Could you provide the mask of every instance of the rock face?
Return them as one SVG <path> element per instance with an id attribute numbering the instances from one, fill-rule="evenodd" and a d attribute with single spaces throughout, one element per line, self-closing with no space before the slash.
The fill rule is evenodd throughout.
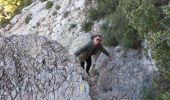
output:
<path id="1" fill-rule="evenodd" d="M 40 0 L 33 0 L 34 2 L 29 6 L 24 8 L 21 13 L 13 17 L 9 25 L 0 29 L 0 100 L 90 100 L 91 95 L 92 100 L 141 100 L 145 93 L 144 88 L 149 88 L 150 89 L 152 77 L 154 77 L 154 66 L 151 60 L 137 50 L 129 50 L 126 54 L 122 48 L 118 47 L 108 49 L 111 54 L 113 54 L 113 58 L 110 62 L 107 57 L 103 54 L 98 57 L 96 56 L 93 62 L 97 59 L 96 63 L 93 63 L 91 70 L 91 75 L 90 79 L 86 77 L 85 71 L 75 62 L 74 57 L 68 54 L 73 54 L 81 45 L 87 42 L 92 33 L 94 34 L 99 33 L 100 25 L 105 21 L 102 20 L 94 22 L 91 33 L 81 32 L 81 23 L 85 20 L 86 12 L 86 8 L 90 7 L 97 0 L 48 0 L 53 2 L 53 6 L 49 9 L 45 9 L 46 2 L 40 2 Z M 87 91 L 83 91 L 89 86 L 90 90 L 90 97 Z M 26 34 L 36 34 L 46 36 L 44 37 L 33 35 L 24 35 Z M 22 36 L 11 36 L 13 34 Z M 86 84 L 85 87 L 81 84 Z M 1 37 L 3 36 L 8 36 L 10 37 Z M 88 82 L 84 81 L 85 78 Z M 51 40 L 56 40 L 56 42 Z"/>
<path id="2" fill-rule="evenodd" d="M 145 57 L 140 51 L 131 49 L 127 52 L 125 54 L 125 51 L 120 47 L 116 47 L 114 48 L 110 48 L 109 52 L 113 54 L 113 58 L 110 62 L 107 57 L 103 54 L 102 53 L 96 62 L 95 70 L 96 69 L 99 75 L 92 78 L 90 79 L 94 81 L 94 84 L 90 84 L 93 88 L 91 92 L 91 95 L 92 99 L 103 100 L 143 100 L 143 98 L 146 94 L 146 89 L 152 89 L 151 86 L 151 82 L 153 78 L 157 75 L 153 64 L 150 59 Z"/>
<path id="3" fill-rule="evenodd" d="M 6 26 L 6 28 L 4 28 L 0 29 L 0 33 L 1 33 L 6 36 L 6 35 L 17 34 L 37 34 L 45 36 L 48 38 L 55 40 L 59 43 L 66 47 L 70 46 L 74 38 L 78 36 L 81 29 L 81 24 L 85 19 L 85 10 L 90 2 L 94 1 L 96 0 L 49 0 L 53 2 L 53 6 L 49 9 L 45 9 L 45 6 L 48 0 L 45 1 L 46 2 L 40 2 L 40 0 L 34 0 L 34 1 L 30 6 L 26 7 L 22 10 L 21 14 L 16 15 L 10 22 L 11 22 L 11 25 Z M 28 21 L 26 24 L 26 19 L 28 19 Z M 8 26 L 13 26 L 11 27 Z"/>
<path id="4" fill-rule="evenodd" d="M 71 62 L 68 57 L 69 56 L 65 48 L 61 46 L 61 45 L 54 41 L 49 40 L 44 37 L 35 35 L 22 35 L 20 36 L 0 37 L 0 99 L 3 100 L 90 100 L 90 95 L 89 97 L 87 90 L 85 94 L 83 91 L 79 89 L 80 85 L 86 83 L 87 87 L 88 86 L 87 82 L 82 79 L 83 72 L 79 65 L 74 62 Z"/>

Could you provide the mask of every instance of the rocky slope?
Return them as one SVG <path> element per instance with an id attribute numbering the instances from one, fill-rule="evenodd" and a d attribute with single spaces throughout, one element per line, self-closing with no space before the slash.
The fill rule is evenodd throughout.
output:
<path id="1" fill-rule="evenodd" d="M 59 44 L 57 42 L 48 40 L 44 37 L 33 35 L 28 35 L 24 36 L 16 36 L 4 37 L 0 37 L 0 99 L 3 100 L 90 100 L 88 93 L 82 94 L 83 92 L 79 90 L 80 84 L 87 84 L 87 82 L 82 80 L 82 75 L 84 75 L 82 69 L 72 60 L 70 60 L 69 56 L 65 48 L 64 48 Z"/>
<path id="2" fill-rule="evenodd" d="M 65 47 L 67 47 L 71 45 L 71 42 L 79 35 L 84 33 L 80 33 L 81 25 L 81 24 L 85 19 L 85 11 L 87 7 L 87 5 L 93 1 L 95 0 L 50 0 L 53 2 L 53 6 L 49 9 L 45 9 L 45 6 L 47 2 L 40 2 L 39 0 L 35 0 L 30 6 L 24 8 L 21 12 L 22 13 L 17 15 L 9 22 L 12 23 L 8 25 L 0 30 L 0 33 L 6 36 L 13 34 L 37 34 L 45 36 L 48 38 L 55 40 L 56 40 L 60 43 Z M 28 18 L 27 21 L 26 23 L 26 18 Z"/>
<path id="3" fill-rule="evenodd" d="M 157 75 L 153 62 L 146 56 L 142 54 L 144 53 L 137 50 L 132 50 L 132 49 L 127 52 L 124 51 L 121 47 L 117 46 L 118 47 L 113 47 L 108 50 L 113 54 L 113 58 L 110 62 L 107 57 L 103 54 L 100 55 L 96 62 L 95 66 L 93 66 L 93 70 L 95 69 L 98 71 L 94 73 L 99 75 L 93 75 L 95 76 L 90 79 L 94 81 L 94 84 L 92 84 L 92 88 L 93 88 L 90 95 L 91 95 L 93 99 L 102 100 L 139 100 L 139 99 L 143 100 L 147 93 L 146 91 L 148 90 L 152 90 L 151 85 L 152 87 L 152 79 Z"/>
<path id="4" fill-rule="evenodd" d="M 87 83 L 84 80 L 84 75 L 86 75 L 79 65 L 73 61 L 74 57 L 66 58 L 70 56 L 68 53 L 72 54 L 83 42 L 87 42 L 87 38 L 93 33 L 94 34 L 97 32 L 102 21 L 96 22 L 93 27 L 91 33 L 89 33 L 81 32 L 81 24 L 85 19 L 86 14 L 85 12 L 87 7 L 88 7 L 96 1 L 94 0 L 50 0 L 54 3 L 51 9 L 45 9 L 46 2 L 40 2 L 39 0 L 35 0 L 30 6 L 26 7 L 22 10 L 21 14 L 17 15 L 10 21 L 12 23 L 3 28 L 0 29 L 0 33 L 5 37 L 0 37 L 0 55 L 1 63 L 0 72 L 1 77 L 0 82 L 1 88 L 0 92 L 3 99 L 16 97 L 17 100 L 22 98 L 32 100 L 29 98 L 41 100 L 47 99 L 52 100 L 81 100 L 85 99 L 100 100 L 136 100 L 143 99 L 146 93 L 144 89 L 150 89 L 151 85 L 151 81 L 155 75 L 155 67 L 153 63 L 144 51 L 132 50 L 126 52 L 120 47 L 109 47 L 108 50 L 113 56 L 113 58 L 110 62 L 107 57 L 102 54 L 98 57 L 93 57 L 93 65 L 91 69 L 91 78 L 86 77 L 90 89 L 90 93 L 86 95 L 82 95 L 79 91 L 79 87 L 81 83 Z M 36 34 L 45 36 L 46 38 L 40 36 L 34 35 L 22 35 L 25 34 Z M 31 16 L 27 24 L 25 20 L 27 16 Z M 21 35 L 23 36 L 10 36 L 14 34 Z M 52 40 L 58 41 L 56 42 L 50 40 Z"/>

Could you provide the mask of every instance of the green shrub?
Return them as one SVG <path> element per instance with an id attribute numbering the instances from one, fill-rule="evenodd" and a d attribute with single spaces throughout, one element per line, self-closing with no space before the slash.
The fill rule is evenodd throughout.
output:
<path id="1" fill-rule="evenodd" d="M 4 19 L 1 19 L 0 23 L 0 27 L 4 27 L 11 22 L 10 21 L 9 19 L 2 18 Z"/>
<path id="2" fill-rule="evenodd" d="M 130 28 L 126 33 L 125 32 L 121 42 L 121 46 L 126 49 L 132 48 L 137 49 L 140 47 L 141 47 L 140 44 L 140 40 L 138 32 L 134 29 L 132 28 Z"/>
<path id="3" fill-rule="evenodd" d="M 45 9 L 49 9 L 53 6 L 53 2 L 52 1 L 48 1 L 45 6 Z"/>
<path id="4" fill-rule="evenodd" d="M 38 0 L 42 2 L 48 1 L 46 0 Z"/>
<path id="5" fill-rule="evenodd" d="M 111 32 L 111 34 L 115 34 L 113 35 L 115 36 L 117 41 L 120 43 L 124 35 L 124 33 L 126 33 L 127 32 L 129 27 L 128 26 L 128 21 L 126 17 L 120 12 L 122 11 L 117 10 L 117 11 L 107 16 L 106 19 L 109 25 L 108 29 L 109 28 L 111 29 L 107 30 Z"/>
<path id="6" fill-rule="evenodd" d="M 13 16 L 15 16 L 17 14 L 21 13 L 21 11 L 24 7 L 29 6 L 32 2 L 32 0 L 22 0 L 21 3 L 21 5 L 17 7 L 17 9 L 15 11 Z"/>
<path id="7" fill-rule="evenodd" d="M 119 0 L 119 7 L 129 20 L 130 20 L 129 25 L 138 30 L 140 36 L 141 36 L 147 39 L 148 43 L 148 48 L 152 49 L 151 50 L 151 55 L 154 60 L 156 65 L 159 69 L 160 75 L 158 80 L 159 86 L 158 90 L 157 88 L 158 93 L 157 94 L 159 95 L 156 95 L 154 100 L 170 100 L 170 95 L 169 91 L 170 91 L 169 87 L 170 81 L 170 67 L 169 69 L 170 63 L 170 48 L 169 44 L 170 38 L 170 4 L 169 0 L 141 0 Z"/>
<path id="8" fill-rule="evenodd" d="M 160 98 L 162 99 L 160 100 L 169 100 L 170 98 L 170 92 L 164 92 L 166 93 L 162 93 Z"/>
<path id="9" fill-rule="evenodd" d="M 55 11 L 51 14 L 54 16 L 58 14 L 59 13 Z"/>
<path id="10" fill-rule="evenodd" d="M 55 7 L 57 11 L 58 10 L 61 8 L 60 5 L 56 5 Z"/>
<path id="11" fill-rule="evenodd" d="M 90 8 L 87 12 L 88 19 L 91 21 L 99 20 L 99 19 L 103 18 L 116 10 L 116 0 L 99 0 L 97 4 L 97 7 L 93 8 Z"/>
<path id="12" fill-rule="evenodd" d="M 90 8 L 87 12 L 87 16 L 90 21 L 94 21 L 100 19 L 99 13 L 101 13 L 95 8 Z"/>
<path id="13" fill-rule="evenodd" d="M 78 25 L 74 24 L 71 24 L 69 30 L 70 30 L 76 27 Z"/>
<path id="14" fill-rule="evenodd" d="M 106 22 L 102 24 L 101 28 L 100 32 L 101 31 L 102 36 L 103 35 L 102 39 L 103 37 L 103 44 L 107 46 L 109 46 L 116 45 L 114 46 L 118 45 L 118 41 L 117 41 L 115 36 L 113 36 L 115 35 L 111 33 L 109 25 L 107 22 Z"/>
<path id="15" fill-rule="evenodd" d="M 14 5 L 14 8 L 15 10 L 11 12 L 6 12 L 9 13 L 9 14 L 12 19 L 14 15 L 15 17 L 15 15 L 20 13 L 23 8 L 31 4 L 32 2 L 32 0 L 21 0 L 20 3 L 22 3 L 18 6 L 19 5 Z M 0 27 L 4 27 L 8 24 L 10 23 L 10 19 L 7 19 L 2 17 L 2 19 L 0 19 L 1 20 L 0 23 Z M 9 2 L 9 1 L 10 0 L 6 1 Z M 13 2 L 12 0 L 11 2 Z M 16 10 L 15 8 L 16 6 Z"/>
<path id="16" fill-rule="evenodd" d="M 112 13 L 106 17 L 106 21 L 107 20 L 101 27 L 101 32 L 104 36 L 104 40 L 103 42 L 104 44 L 109 46 L 110 45 L 115 45 L 119 44 L 120 45 L 126 49 L 133 48 L 138 49 L 139 46 L 140 48 L 140 39 L 137 31 L 133 28 L 128 25 L 128 21 L 126 17 L 117 9 L 117 11 L 113 13 Z"/>
<path id="17" fill-rule="evenodd" d="M 32 0 L 22 0 L 24 1 L 23 5 L 24 3 L 24 6 L 29 6 L 32 2 Z"/>
<path id="18" fill-rule="evenodd" d="M 81 30 L 87 32 L 89 32 L 91 30 L 93 23 L 90 21 L 84 21 L 81 25 Z"/>
<path id="19" fill-rule="evenodd" d="M 169 87 L 170 81 L 170 67 L 169 69 L 170 63 L 170 1 L 168 0 L 97 0 L 98 3 L 97 3 L 96 7 L 88 9 L 87 12 L 87 18 L 90 22 L 98 20 L 102 19 L 100 18 L 106 19 L 106 21 L 101 27 L 101 33 L 103 36 L 103 43 L 106 45 L 115 45 L 119 44 L 120 45 L 126 49 L 131 48 L 139 48 L 140 46 L 141 39 L 145 38 L 148 42 L 148 48 L 151 48 L 152 54 L 152 58 L 156 61 L 156 65 L 158 66 L 160 74 L 160 78 L 158 80 L 161 89 L 156 91 L 148 91 L 146 89 L 146 98 L 143 100 L 170 100 L 170 91 Z M 87 30 L 90 25 L 88 25 L 84 24 L 85 29 Z M 156 95 L 154 96 L 155 92 L 157 92 Z"/>
<path id="20" fill-rule="evenodd" d="M 66 18 L 69 14 L 71 12 L 67 11 L 65 13 L 64 11 L 63 17 Z"/>
<path id="21" fill-rule="evenodd" d="M 143 95 L 141 96 L 139 100 L 154 100 L 152 94 L 153 96 L 151 89 L 152 88 L 147 88 L 143 86 L 143 90 L 140 91 L 143 91 Z"/>
<path id="22" fill-rule="evenodd" d="M 162 69 L 169 69 L 170 63 L 170 45 L 169 47 L 167 41 L 163 41 L 158 44 L 157 45 L 152 51 L 152 55 L 153 59 L 155 59 L 156 60 L 158 65 L 156 65 Z"/>
<path id="23" fill-rule="evenodd" d="M 25 22 L 27 25 L 32 18 L 32 14 L 28 14 L 25 19 Z"/>

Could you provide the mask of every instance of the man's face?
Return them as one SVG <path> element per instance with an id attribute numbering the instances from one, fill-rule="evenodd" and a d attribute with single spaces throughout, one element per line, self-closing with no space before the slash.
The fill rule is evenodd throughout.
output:
<path id="1" fill-rule="evenodd" d="M 98 37 L 93 38 L 93 44 L 96 45 L 101 42 L 101 37 L 97 36 Z"/>

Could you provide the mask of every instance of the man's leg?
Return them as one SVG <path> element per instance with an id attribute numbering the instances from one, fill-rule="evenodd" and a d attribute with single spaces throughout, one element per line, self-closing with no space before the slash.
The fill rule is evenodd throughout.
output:
<path id="1" fill-rule="evenodd" d="M 85 62 L 84 61 L 80 63 L 82 68 L 84 69 L 84 66 Z"/>
<path id="2" fill-rule="evenodd" d="M 89 56 L 86 60 L 87 64 L 86 69 L 86 71 L 89 75 L 89 71 L 92 63 L 91 58 L 91 56 Z"/>

